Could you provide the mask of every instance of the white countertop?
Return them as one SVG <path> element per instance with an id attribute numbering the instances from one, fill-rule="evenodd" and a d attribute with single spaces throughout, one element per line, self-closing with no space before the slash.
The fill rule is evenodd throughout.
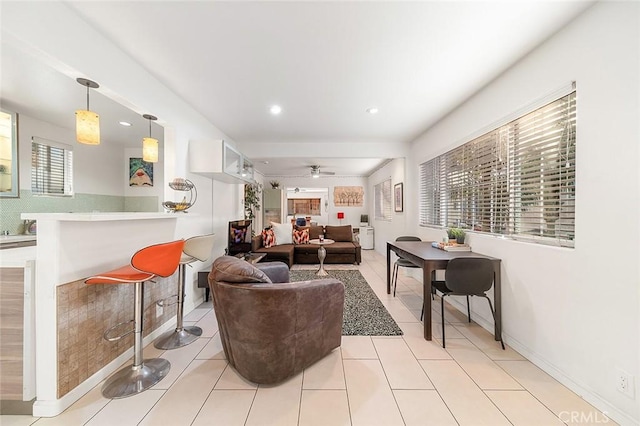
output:
<path id="1" fill-rule="evenodd" d="M 24 241 L 35 241 L 38 237 L 34 234 L 21 234 L 19 235 L 0 235 L 0 244 L 3 243 L 26 242 Z"/>
<path id="2" fill-rule="evenodd" d="M 185 214 L 148 212 L 87 212 L 85 213 L 21 213 L 21 219 L 26 220 L 43 220 L 66 221 L 112 221 L 162 219 L 176 219 L 180 217 L 185 217 Z"/>

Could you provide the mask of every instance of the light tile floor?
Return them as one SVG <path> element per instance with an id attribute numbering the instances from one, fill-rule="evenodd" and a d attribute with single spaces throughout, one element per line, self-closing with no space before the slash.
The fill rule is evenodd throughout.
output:
<path id="1" fill-rule="evenodd" d="M 474 323 L 468 324 L 465 315 L 450 307 L 445 311 L 447 348 L 441 348 L 440 303 L 433 303 L 433 342 L 423 340 L 420 319 L 422 287 L 415 279 L 400 274 L 396 298 L 386 294 L 386 260 L 374 251 L 362 251 L 363 262 L 358 268 L 404 332 L 404 336 L 384 337 L 344 336 L 341 347 L 302 373 L 277 386 L 258 386 L 243 379 L 226 362 L 218 334 L 217 323 L 209 301 L 187 315 L 185 322 L 203 327 L 203 336 L 191 345 L 172 351 L 160 351 L 149 345 L 145 350 L 145 357 L 162 356 L 172 363 L 170 374 L 152 389 L 130 398 L 111 400 L 103 398 L 98 385 L 58 417 L 40 419 L 28 416 L 0 416 L 2 426 L 147 425 L 204 425 L 317 426 L 470 425 L 527 425 L 540 426 L 564 424 L 571 418 L 567 413 L 584 413 L 580 418 L 603 422 L 605 416 L 509 347 L 504 352 L 490 333 Z"/>

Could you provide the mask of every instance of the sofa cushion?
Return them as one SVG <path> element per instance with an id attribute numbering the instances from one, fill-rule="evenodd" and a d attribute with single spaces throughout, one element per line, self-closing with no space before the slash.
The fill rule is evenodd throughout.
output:
<path id="1" fill-rule="evenodd" d="M 215 281 L 233 283 L 270 283 L 272 282 L 266 274 L 248 262 L 233 256 L 221 256 L 213 263 L 212 270 L 210 274 Z"/>
<path id="2" fill-rule="evenodd" d="M 335 226 L 331 226 L 327 225 L 325 228 L 325 238 L 333 240 L 337 242 L 351 242 L 353 239 L 352 229 L 351 225 Z"/>
<path id="3" fill-rule="evenodd" d="M 327 255 L 332 254 L 355 254 L 356 250 L 356 246 L 351 242 L 334 242 L 336 243 L 324 245 Z"/>
<path id="4" fill-rule="evenodd" d="M 320 234 L 324 234 L 324 227 L 322 226 L 309 226 L 309 235 L 310 239 L 318 239 Z"/>
<path id="5" fill-rule="evenodd" d="M 293 244 L 293 236 L 292 238 L 293 231 L 293 227 L 291 223 L 280 224 L 275 222 L 271 222 L 272 228 L 275 234 L 275 245 L 289 244 Z"/>

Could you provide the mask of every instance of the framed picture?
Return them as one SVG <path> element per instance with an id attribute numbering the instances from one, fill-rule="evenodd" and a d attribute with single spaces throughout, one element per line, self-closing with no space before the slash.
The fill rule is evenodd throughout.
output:
<path id="1" fill-rule="evenodd" d="M 129 185 L 133 187 L 145 187 L 143 186 L 152 187 L 153 185 L 153 163 L 149 162 L 145 162 L 142 158 L 130 158 L 129 161 L 130 165 L 129 174 Z"/>
<path id="2" fill-rule="evenodd" d="M 403 183 L 399 183 L 395 185 L 394 186 L 394 204 L 395 212 L 403 212 Z"/>

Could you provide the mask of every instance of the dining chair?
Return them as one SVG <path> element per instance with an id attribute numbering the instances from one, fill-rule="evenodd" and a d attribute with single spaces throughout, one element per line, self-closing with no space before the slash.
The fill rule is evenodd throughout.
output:
<path id="1" fill-rule="evenodd" d="M 420 269 L 421 267 L 414 264 L 407 259 L 403 258 L 399 256 L 397 260 L 395 261 L 392 275 L 393 277 L 393 295 L 395 298 L 396 294 L 397 278 L 399 267 L 409 268 L 415 268 Z M 395 242 L 402 241 L 416 241 L 418 242 L 423 241 L 419 237 L 413 236 L 401 236 L 396 238 Z"/>
<path id="2" fill-rule="evenodd" d="M 445 337 L 444 300 L 446 296 L 466 296 L 468 317 L 469 322 L 471 322 L 469 300 L 469 296 L 477 296 L 485 298 L 488 302 L 495 323 L 495 313 L 492 303 L 486 293 L 493 285 L 494 277 L 494 270 L 491 260 L 484 258 L 472 258 L 455 258 L 450 260 L 445 271 L 445 281 L 432 280 L 432 289 L 434 288 L 441 293 L 442 345 L 445 349 Z M 497 336 L 501 344 L 503 351 L 505 348 L 501 336 Z"/>

